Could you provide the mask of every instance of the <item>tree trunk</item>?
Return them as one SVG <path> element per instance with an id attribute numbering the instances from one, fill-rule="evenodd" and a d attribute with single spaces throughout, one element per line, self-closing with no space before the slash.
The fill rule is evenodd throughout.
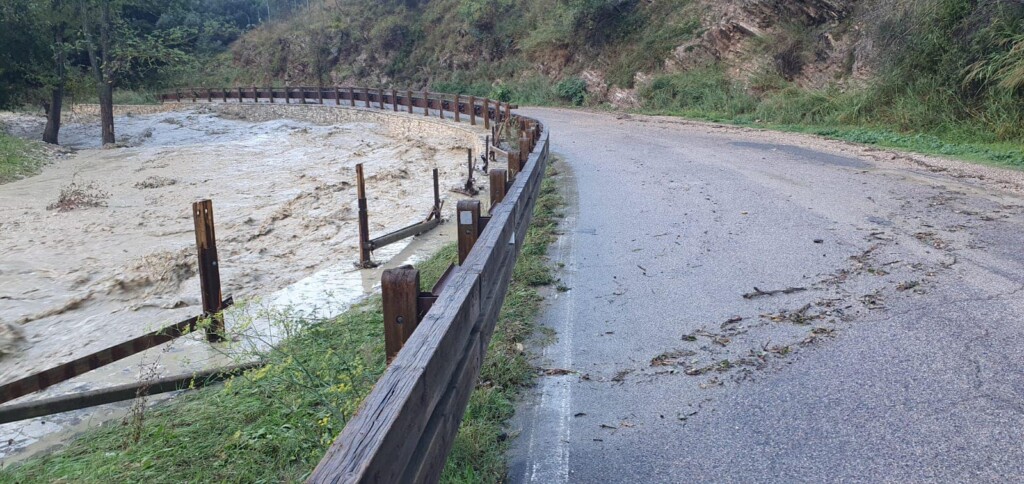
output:
<path id="1" fill-rule="evenodd" d="M 43 141 L 47 143 L 58 144 L 61 122 L 63 98 L 66 78 L 65 67 L 66 57 L 64 51 L 64 44 L 63 35 L 64 25 L 59 23 L 54 28 L 55 64 L 56 84 L 51 91 L 51 101 L 47 109 L 47 121 L 43 135 Z M 54 10 L 57 11 L 61 6 L 59 2 L 53 2 Z"/>
<path id="2" fill-rule="evenodd" d="M 102 131 L 102 141 L 104 145 L 115 143 L 114 125 L 112 99 L 113 93 L 113 86 L 109 83 L 102 83 L 99 87 L 99 92 L 100 112 Z"/>
<path id="3" fill-rule="evenodd" d="M 62 83 L 53 88 L 51 102 L 47 114 L 47 121 L 43 135 L 43 141 L 47 143 L 58 144 L 59 130 L 60 130 L 62 106 L 64 89 Z"/>

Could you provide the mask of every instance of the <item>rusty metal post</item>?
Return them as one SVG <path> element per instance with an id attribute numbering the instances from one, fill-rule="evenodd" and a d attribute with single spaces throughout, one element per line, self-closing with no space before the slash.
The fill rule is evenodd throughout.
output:
<path id="1" fill-rule="evenodd" d="M 474 165 L 472 153 L 472 149 L 467 147 L 467 168 L 468 176 L 465 188 L 465 190 L 470 196 L 474 195 L 478 193 L 474 185 Z"/>
<path id="2" fill-rule="evenodd" d="M 381 282 L 386 356 L 387 362 L 391 362 L 415 330 L 418 324 L 418 299 L 420 292 L 420 278 L 419 271 L 411 266 L 406 265 L 401 267 L 384 271 Z"/>
<path id="3" fill-rule="evenodd" d="M 472 249 L 479 236 L 480 210 L 480 200 L 460 200 L 457 205 L 458 233 L 458 256 L 460 265 L 464 264 L 465 261 Z"/>
<path id="4" fill-rule="evenodd" d="M 491 147 L 491 139 L 489 134 L 485 138 L 485 147 L 484 152 L 482 156 L 483 164 L 482 169 L 484 172 L 488 172 L 489 163 L 490 159 Z"/>
<path id="5" fill-rule="evenodd" d="M 207 340 L 211 342 L 224 341 L 224 322 L 221 312 L 224 307 L 221 288 L 214 224 L 212 200 L 201 200 L 193 204 L 194 221 L 198 261 L 198 265 L 204 316 L 211 318 L 211 325 L 206 332 Z"/>
<path id="6" fill-rule="evenodd" d="M 485 129 L 490 129 L 490 102 L 489 98 L 485 98 L 483 102 L 483 109 L 484 125 Z"/>
<path id="7" fill-rule="evenodd" d="M 502 202 L 507 192 L 508 184 L 508 174 L 507 170 L 501 169 L 492 169 L 489 174 L 490 194 L 490 213 L 493 214 L 497 205 Z"/>
<path id="8" fill-rule="evenodd" d="M 427 91 L 423 91 L 424 105 L 424 116 L 427 117 L 429 116 L 429 92 Z"/>
<path id="9" fill-rule="evenodd" d="M 407 91 L 406 101 L 407 109 L 409 114 L 413 114 L 413 92 L 410 90 Z"/>
<path id="10" fill-rule="evenodd" d="M 470 96 L 469 105 L 470 121 L 471 125 L 476 125 L 476 100 L 475 96 Z"/>
<path id="11" fill-rule="evenodd" d="M 353 107 L 357 106 L 356 105 L 355 88 L 350 86 L 349 88 L 350 104 Z"/>
<path id="12" fill-rule="evenodd" d="M 397 91 L 393 88 L 391 90 L 391 97 L 393 108 L 393 112 L 398 112 L 398 110 Z"/>
<path id="13" fill-rule="evenodd" d="M 439 172 L 437 168 L 434 168 L 432 173 L 433 175 L 433 189 L 434 203 L 432 213 L 432 217 L 433 217 L 440 221 L 441 219 L 441 204 L 439 182 Z"/>
<path id="14" fill-rule="evenodd" d="M 356 165 L 357 183 L 358 213 L 359 245 L 360 257 L 359 266 L 363 268 L 371 267 L 370 241 L 368 223 L 368 212 L 365 188 L 365 181 L 362 163 Z"/>

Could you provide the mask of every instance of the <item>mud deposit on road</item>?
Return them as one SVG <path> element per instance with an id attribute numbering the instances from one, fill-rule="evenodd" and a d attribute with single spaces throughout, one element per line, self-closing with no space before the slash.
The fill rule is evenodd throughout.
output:
<path id="1" fill-rule="evenodd" d="M 237 299 L 271 293 L 320 270 L 354 260 L 357 246 L 354 164 L 365 163 L 372 234 L 379 234 L 425 218 L 432 203 L 430 169 L 440 168 L 442 187 L 456 186 L 464 172 L 465 151 L 458 140 L 438 137 L 435 144 L 389 137 L 373 123 L 348 123 L 326 127 L 287 119 L 256 123 L 223 118 L 207 107 L 192 110 L 116 118 L 119 148 L 100 149 L 98 123 L 72 123 L 61 129 L 62 144 L 78 152 L 55 160 L 39 175 L 0 186 L 0 245 L 5 249 L 0 264 L 0 320 L 19 329 L 22 337 L 12 353 L 0 359 L 0 381 L 9 381 L 109 346 L 201 312 L 196 271 L 191 202 L 209 197 L 214 203 L 223 290 Z M 63 211 L 54 205 L 73 182 L 96 205 Z M 13 134 L 29 135 L 42 128 L 39 118 L 4 114 L 3 120 Z"/>

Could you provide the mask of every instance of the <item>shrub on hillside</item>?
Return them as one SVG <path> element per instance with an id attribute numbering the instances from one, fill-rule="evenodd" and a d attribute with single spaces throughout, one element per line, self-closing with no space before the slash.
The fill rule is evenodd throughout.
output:
<path id="1" fill-rule="evenodd" d="M 556 95 L 561 99 L 570 103 L 575 106 L 579 106 L 583 104 L 586 98 L 586 84 L 584 80 L 578 77 L 571 77 L 559 82 L 555 87 Z"/>

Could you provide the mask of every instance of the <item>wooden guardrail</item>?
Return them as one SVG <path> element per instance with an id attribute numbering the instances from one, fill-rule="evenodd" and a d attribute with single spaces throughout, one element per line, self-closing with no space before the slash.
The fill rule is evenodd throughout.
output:
<path id="1" fill-rule="evenodd" d="M 418 273 L 407 267 L 385 271 L 383 282 L 385 336 L 390 365 L 313 472 L 308 482 L 437 482 L 441 474 L 475 384 L 530 223 L 549 155 L 550 140 L 539 121 L 512 114 L 513 105 L 463 96 L 351 87 L 323 88 L 244 88 L 222 89 L 194 88 L 161 95 L 162 102 L 252 100 L 313 102 L 366 107 L 413 113 L 416 107 L 429 117 L 433 108 L 444 119 L 447 110 L 458 123 L 467 114 L 472 125 L 479 115 L 491 131 L 487 141 L 494 146 L 482 155 L 485 161 L 500 153 L 507 158 L 507 169 L 494 169 L 489 172 L 491 205 L 490 216 L 481 216 L 479 201 L 461 201 L 456 211 L 459 234 L 459 266 L 449 271 L 431 292 L 420 292 Z"/>

